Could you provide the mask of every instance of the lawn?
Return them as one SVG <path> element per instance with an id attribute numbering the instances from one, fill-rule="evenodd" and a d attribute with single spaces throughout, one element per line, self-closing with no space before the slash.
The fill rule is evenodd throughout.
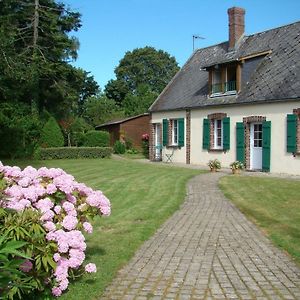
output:
<path id="1" fill-rule="evenodd" d="M 244 176 L 227 176 L 222 178 L 219 185 L 225 196 L 229 199 L 246 215 L 263 230 L 275 244 L 287 252 L 300 264 L 300 182 L 296 180 L 292 180 L 273 178 L 267 178 Z"/>
<path id="2" fill-rule="evenodd" d="M 88 245 L 87 260 L 96 263 L 98 271 L 95 275 L 86 276 L 70 286 L 69 292 L 61 298 L 70 300 L 91 299 L 97 299 L 122 266 L 128 262 L 140 245 L 152 235 L 168 217 L 177 210 L 184 199 L 186 191 L 186 184 L 189 179 L 202 171 L 167 166 L 137 163 L 132 160 L 120 160 L 106 159 L 86 160 L 58 160 L 38 162 L 30 161 L 4 162 L 11 165 L 16 164 L 23 167 L 29 164 L 38 167 L 43 165 L 62 168 L 74 176 L 77 181 L 85 183 L 93 188 L 102 190 L 111 201 L 112 207 L 112 215 L 108 218 L 98 218 L 94 223 L 94 233 L 87 236 Z"/>

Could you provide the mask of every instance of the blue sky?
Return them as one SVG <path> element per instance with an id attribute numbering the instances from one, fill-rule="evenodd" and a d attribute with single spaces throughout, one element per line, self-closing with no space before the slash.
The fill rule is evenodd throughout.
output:
<path id="1" fill-rule="evenodd" d="M 82 28 L 74 35 L 79 38 L 80 44 L 79 56 L 74 65 L 78 66 L 91 73 L 102 89 L 109 79 L 115 78 L 113 71 L 126 52 L 140 47 L 151 46 L 166 51 L 176 58 L 181 67 L 192 53 L 192 37 L 194 33 L 206 38 L 202 40 L 195 40 L 195 47 L 200 48 L 228 40 L 228 22 L 227 9 L 233 6 L 243 7 L 246 11 L 245 20 L 245 34 L 251 34 L 287 24 L 300 20 L 300 0 L 295 0 L 64 0 L 72 9 L 82 14 Z"/>

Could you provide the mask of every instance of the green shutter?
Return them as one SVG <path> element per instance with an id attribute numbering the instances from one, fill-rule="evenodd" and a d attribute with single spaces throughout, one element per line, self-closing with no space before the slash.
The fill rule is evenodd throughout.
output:
<path id="1" fill-rule="evenodd" d="M 230 119 L 231 118 L 227 117 L 223 119 L 223 150 L 229 150 L 230 148 Z"/>
<path id="2" fill-rule="evenodd" d="M 203 119 L 203 149 L 209 149 L 210 147 L 210 120 L 208 119 Z"/>
<path id="3" fill-rule="evenodd" d="M 163 146 L 167 146 L 168 144 L 168 121 L 167 119 L 163 119 Z"/>
<path id="4" fill-rule="evenodd" d="M 288 114 L 287 117 L 287 152 L 292 153 L 298 152 L 297 151 L 297 115 L 293 114 Z"/>
<path id="5" fill-rule="evenodd" d="M 262 125 L 262 139 L 263 137 L 262 145 L 262 170 L 268 172 L 270 171 L 270 166 L 271 146 L 271 121 L 264 121 Z"/>
<path id="6" fill-rule="evenodd" d="M 245 163 L 245 143 L 244 130 L 244 126 L 243 122 L 237 122 L 236 125 L 236 160 L 241 162 L 244 163 Z"/>
<path id="7" fill-rule="evenodd" d="M 184 130 L 185 132 L 184 125 L 184 118 L 180 118 L 179 120 L 178 118 L 178 146 L 182 147 L 183 145 L 184 147 L 184 141 L 185 137 Z"/>

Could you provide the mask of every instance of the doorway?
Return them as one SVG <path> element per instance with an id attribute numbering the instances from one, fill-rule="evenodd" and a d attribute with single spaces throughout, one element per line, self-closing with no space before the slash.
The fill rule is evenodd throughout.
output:
<path id="1" fill-rule="evenodd" d="M 251 123 L 250 126 L 250 169 L 253 170 L 262 170 L 262 142 L 263 144 L 262 135 L 262 123 Z"/>

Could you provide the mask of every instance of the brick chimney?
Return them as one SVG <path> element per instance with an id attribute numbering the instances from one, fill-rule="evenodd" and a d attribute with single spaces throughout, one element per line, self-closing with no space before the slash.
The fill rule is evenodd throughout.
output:
<path id="1" fill-rule="evenodd" d="M 229 49 L 234 49 L 236 45 L 236 44 L 240 38 L 244 33 L 244 29 L 245 25 L 244 24 L 244 20 L 245 10 L 242 8 L 237 7 L 233 7 L 228 9 L 229 23 Z"/>

